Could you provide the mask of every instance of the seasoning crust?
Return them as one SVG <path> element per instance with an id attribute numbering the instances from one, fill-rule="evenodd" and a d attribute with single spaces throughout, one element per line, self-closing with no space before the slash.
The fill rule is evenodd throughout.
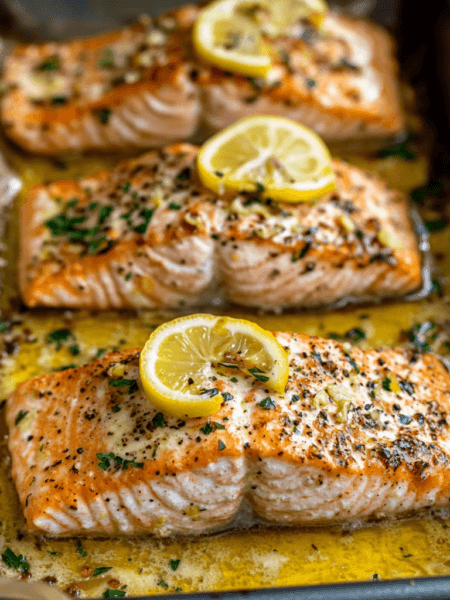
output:
<path id="1" fill-rule="evenodd" d="M 7 91 L 1 106 L 1 117 L 6 132 L 16 143 L 35 153 L 58 154 L 65 151 L 106 150 L 160 146 L 171 141 L 190 138 L 194 133 L 204 138 L 212 132 L 220 130 L 244 116 L 259 114 L 273 114 L 291 118 L 312 128 L 328 142 L 389 137 L 403 130 L 404 121 L 398 94 L 397 68 L 392 40 L 386 32 L 372 24 L 330 12 L 320 31 L 307 21 L 295 24 L 285 36 L 275 41 L 275 63 L 267 81 L 226 73 L 202 61 L 195 55 L 192 45 L 192 28 L 201 6 L 189 5 L 152 20 L 147 18 L 135 25 L 106 35 L 64 43 L 20 44 L 6 60 L 4 78 Z"/>
<path id="2" fill-rule="evenodd" d="M 158 413 L 141 393 L 138 371 L 139 349 L 112 353 L 86 366 L 36 378 L 20 385 L 7 402 L 7 418 L 13 475 L 29 530 L 53 536 L 130 534 L 149 533 L 162 536 L 213 531 L 232 521 L 249 502 L 255 519 L 286 525 L 326 524 L 407 515 L 418 510 L 448 506 L 450 495 L 448 414 L 450 406 L 450 376 L 436 356 L 405 349 L 361 350 L 333 341 L 298 334 L 276 333 L 277 338 L 290 354 L 290 374 L 285 394 L 276 394 L 265 388 L 263 381 L 225 367 L 214 382 L 207 378 L 199 383 L 206 389 L 217 388 L 228 393 L 220 411 L 214 417 L 180 420 Z"/>

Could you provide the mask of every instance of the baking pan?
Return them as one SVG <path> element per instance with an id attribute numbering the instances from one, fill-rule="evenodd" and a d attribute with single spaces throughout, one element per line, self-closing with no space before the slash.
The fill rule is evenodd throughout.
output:
<path id="1" fill-rule="evenodd" d="M 45 579 L 75 595 L 78 590 L 87 597 L 101 597 L 105 590 L 126 585 L 126 590 L 140 598 L 175 598 L 188 592 L 188 598 L 252 599 L 281 598 L 290 599 L 377 600 L 450 598 L 450 522 L 445 514 L 360 528 L 260 529 L 207 538 L 166 540 L 83 540 L 80 545 L 74 540 L 44 540 L 24 534 L 20 508 L 8 475 L 9 461 L 4 439 L 0 445 L 1 474 L 0 479 L 0 544 L 26 556 L 31 566 L 31 581 Z M 420 20 L 421 36 L 417 37 L 417 14 L 405 6 L 385 14 L 381 1 L 378 6 L 360 1 L 362 7 L 371 7 L 398 36 L 404 72 L 414 85 L 419 106 L 412 108 L 414 94 L 405 86 L 405 101 L 410 105 L 410 126 L 419 132 L 417 140 L 409 136 L 383 153 L 370 156 L 345 156 L 353 163 L 380 172 L 392 186 L 411 192 L 424 222 L 433 230 L 430 239 L 435 269 L 428 279 L 433 289 L 431 296 L 407 303 L 395 302 L 341 309 L 331 312 L 316 311 L 280 314 L 264 314 L 233 308 L 227 313 L 255 320 L 268 329 L 289 330 L 353 340 L 357 334 L 360 347 L 417 343 L 429 344 L 441 353 L 448 351 L 446 343 L 450 343 L 450 315 L 448 309 L 450 262 L 450 242 L 445 203 L 448 190 L 446 175 L 446 116 L 435 75 L 439 44 L 430 43 L 437 21 L 446 17 L 446 4 L 428 6 Z M 8 184 L 0 190 L 1 225 L 8 221 L 2 251 L 2 374 L 2 400 L 19 381 L 75 363 L 82 364 L 100 349 L 141 345 L 155 326 L 174 315 L 168 311 L 134 314 L 61 311 L 27 311 L 20 305 L 14 264 L 17 253 L 16 218 L 19 202 L 30 185 L 44 179 L 65 178 L 94 171 L 115 162 L 116 158 L 77 158 L 64 162 L 26 156 L 2 140 L 1 148 L 9 166 L 0 163 Z M 65 346 L 59 350 L 47 342 L 50 332 L 62 327 L 71 328 L 81 352 L 74 357 Z M 97 578 L 85 577 L 88 568 L 113 565 L 111 573 Z M 427 123 L 421 128 L 415 109 L 424 115 Z M 170 567 L 170 560 L 181 560 L 176 572 Z M 437 168 L 428 173 L 429 159 Z M 0 411 L 0 433 L 4 433 Z M 354 11 L 359 2 L 351 2 Z"/>

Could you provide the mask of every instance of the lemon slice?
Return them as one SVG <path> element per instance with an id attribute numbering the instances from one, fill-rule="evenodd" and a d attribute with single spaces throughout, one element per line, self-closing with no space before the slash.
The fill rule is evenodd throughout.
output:
<path id="1" fill-rule="evenodd" d="M 263 41 L 260 29 L 256 23 L 235 11 L 237 0 L 218 0 L 202 10 L 195 23 L 193 33 L 193 41 L 194 47 L 199 56 L 224 70 L 253 77 L 264 77 L 273 65 L 268 49 Z"/>
<path id="2" fill-rule="evenodd" d="M 203 8 L 196 20 L 193 31 L 193 41 L 194 47 L 199 56 L 221 69 L 256 78 L 264 78 L 271 68 L 274 49 L 267 43 L 268 39 L 288 35 L 289 29 L 297 20 L 307 18 L 315 26 L 319 26 L 328 9 L 326 3 L 322 0 L 218 0 Z"/>
<path id="3" fill-rule="evenodd" d="M 287 383 L 289 364 L 286 352 L 273 335 L 252 322 L 239 319 L 202 314 L 197 314 L 173 320 L 158 327 L 151 335 L 140 354 L 140 376 L 143 389 L 150 402 L 160 411 L 179 418 L 208 416 L 218 412 L 224 399 L 221 390 L 226 382 L 232 379 L 235 385 L 248 389 L 250 383 L 259 379 L 265 386 L 283 394 Z"/>
<path id="4" fill-rule="evenodd" d="M 242 119 L 209 139 L 201 148 L 197 161 L 200 178 L 207 187 L 219 193 L 229 190 L 244 191 L 261 191 L 263 195 L 280 201 L 294 203 L 316 199 L 335 189 L 335 181 L 329 151 L 319 136 L 307 127 L 285 118 L 273 116 L 255 116 Z"/>

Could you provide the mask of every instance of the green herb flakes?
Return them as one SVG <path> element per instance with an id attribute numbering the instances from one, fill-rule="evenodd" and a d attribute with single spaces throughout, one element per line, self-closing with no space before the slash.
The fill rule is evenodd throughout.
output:
<path id="1" fill-rule="evenodd" d="M 59 351 L 62 347 L 64 342 L 70 339 L 75 339 L 75 337 L 71 331 L 66 328 L 62 328 L 64 329 L 59 329 L 52 332 L 48 335 L 46 342 L 47 344 L 56 343 L 56 350 Z"/>
<path id="2" fill-rule="evenodd" d="M 78 540 L 76 543 L 76 553 L 80 555 L 81 557 L 85 558 L 87 555 L 88 554 L 86 550 L 85 551 L 81 541 Z"/>
<path id="3" fill-rule="evenodd" d="M 253 377 L 259 381 L 263 382 L 267 382 L 269 379 L 269 377 L 261 374 L 264 372 L 262 371 L 257 367 L 255 367 L 251 369 L 248 369 L 249 373 L 253 375 Z"/>
<path id="4" fill-rule="evenodd" d="M 24 419 L 27 414 L 29 414 L 29 411 L 26 411 L 20 410 L 15 420 L 15 424 L 16 426 Z"/>
<path id="5" fill-rule="evenodd" d="M 112 110 L 111 109 L 106 107 L 101 107 L 103 108 L 98 108 L 93 110 L 93 113 L 102 124 L 106 125 L 109 121 L 110 118 L 112 114 Z"/>
<path id="6" fill-rule="evenodd" d="M 203 428 L 202 426 L 200 429 L 200 431 L 206 435 L 209 435 L 211 432 L 212 434 L 213 429 L 210 423 L 208 421 Z"/>
<path id="7" fill-rule="evenodd" d="M 269 397 L 264 398 L 259 404 L 260 407 L 269 410 L 267 409 L 272 409 L 276 408 L 276 403 Z"/>
<path id="8" fill-rule="evenodd" d="M 221 440 L 219 440 L 218 443 L 218 449 L 221 451 L 225 449 L 226 447 L 225 443 Z"/>
<path id="9" fill-rule="evenodd" d="M 37 68 L 38 69 L 36 70 L 49 72 L 54 71 L 60 69 L 61 65 L 61 63 L 59 55 L 54 55 L 50 56 L 43 61 Z"/>
<path id="10" fill-rule="evenodd" d="M 116 590 L 108 589 L 101 595 L 105 598 L 109 598 L 124 597 L 126 594 L 126 592 L 122 590 Z"/>
<path id="11" fill-rule="evenodd" d="M 139 388 L 136 380 L 124 379 L 117 379 L 113 380 L 110 380 L 109 383 L 112 387 L 129 387 L 128 391 L 130 394 L 134 393 L 139 390 Z"/>
<path id="12" fill-rule="evenodd" d="M 160 412 L 154 416 L 152 420 L 152 424 L 156 427 L 163 428 L 165 424 L 163 414 Z"/>
<path id="13" fill-rule="evenodd" d="M 143 468 L 144 464 L 143 462 L 137 462 L 125 459 L 115 454 L 111 452 L 109 453 L 97 453 L 97 457 L 99 460 L 98 467 L 105 470 L 111 467 L 111 461 L 114 461 L 115 465 L 122 468 L 122 470 L 126 470 L 130 467 Z"/>
<path id="14" fill-rule="evenodd" d="M 102 574 L 107 572 L 113 568 L 111 567 L 96 567 L 93 573 L 93 577 L 96 577 Z"/>
<path id="15" fill-rule="evenodd" d="M 24 573 L 29 572 L 30 566 L 25 557 L 21 554 L 17 556 L 8 546 L 1 555 L 2 561 L 7 567 L 12 569 L 16 569 Z"/>
<path id="16" fill-rule="evenodd" d="M 176 571 L 180 563 L 180 559 L 175 559 L 177 560 L 170 560 L 170 566 L 173 571 Z"/>

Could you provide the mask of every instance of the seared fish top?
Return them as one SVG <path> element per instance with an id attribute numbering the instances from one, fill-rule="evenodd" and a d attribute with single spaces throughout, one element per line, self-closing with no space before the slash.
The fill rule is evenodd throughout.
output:
<path id="1" fill-rule="evenodd" d="M 297 334 L 279 333 L 275 335 L 290 355 L 289 380 L 284 394 L 275 394 L 254 377 L 226 367 L 214 382 L 206 376 L 199 384 L 206 389 L 217 388 L 226 393 L 221 410 L 214 417 L 181 420 L 158 413 L 141 392 L 138 367 L 139 350 L 115 352 L 83 367 L 41 377 L 21 384 L 8 400 L 7 416 L 14 477 L 29 529 L 53 535 L 68 535 L 154 532 L 159 535 L 202 532 L 219 528 L 236 516 L 245 498 L 252 506 L 254 515 L 273 522 L 290 524 L 327 523 L 404 514 L 425 507 L 448 505 L 450 496 L 449 472 L 450 440 L 447 420 L 450 408 L 450 376 L 436 357 L 399 349 L 361 351 L 333 341 Z"/>
<path id="2" fill-rule="evenodd" d="M 116 168 L 79 181 L 62 181 L 34 187 L 23 203 L 21 221 L 20 283 L 25 302 L 30 306 L 40 305 L 107 308 L 171 306 L 200 303 L 202 294 L 209 294 L 210 303 L 213 288 L 219 282 L 230 300 L 241 304 L 266 307 L 328 304 L 346 296 L 379 298 L 404 294 L 420 286 L 420 257 L 416 238 L 408 215 L 406 197 L 389 189 L 381 179 L 340 161 L 334 161 L 332 165 L 336 179 L 336 191 L 311 204 L 281 204 L 253 193 L 216 195 L 201 184 L 195 166 L 197 148 L 185 144 L 172 146 L 120 164 Z"/>
<path id="3" fill-rule="evenodd" d="M 389 189 L 381 179 L 340 161 L 333 162 L 337 190 L 312 204 L 281 204 L 251 193 L 216 195 L 201 184 L 195 167 L 196 147 L 180 144 L 119 164 L 116 168 L 79 181 L 62 181 L 35 187 L 24 201 L 21 216 L 20 284 L 25 302 L 30 306 L 36 305 L 108 308 L 174 306 L 211 301 L 212 289 L 220 282 L 229 300 L 241 304 L 266 307 L 328 304 L 346 296 L 379 298 L 404 294 L 420 286 L 420 255 L 409 217 L 405 197 Z"/>
<path id="4" fill-rule="evenodd" d="M 202 61 L 195 55 L 192 45 L 192 28 L 201 7 L 189 5 L 155 19 L 145 19 L 136 25 L 110 34 L 73 42 L 19 45 L 6 60 L 4 77 L 8 90 L 2 102 L 2 119 L 7 135 L 26 148 L 35 152 L 56 153 L 66 150 L 107 149 L 161 145 L 164 141 L 189 138 L 200 125 L 216 131 L 248 114 L 280 114 L 308 125 L 320 133 L 327 141 L 392 135 L 402 129 L 403 121 L 396 86 L 397 68 L 393 55 L 393 44 L 386 33 L 371 24 L 330 13 L 319 30 L 306 21 L 297 24 L 283 37 L 275 40 L 275 63 L 267 79 L 253 79 L 224 72 Z"/>

